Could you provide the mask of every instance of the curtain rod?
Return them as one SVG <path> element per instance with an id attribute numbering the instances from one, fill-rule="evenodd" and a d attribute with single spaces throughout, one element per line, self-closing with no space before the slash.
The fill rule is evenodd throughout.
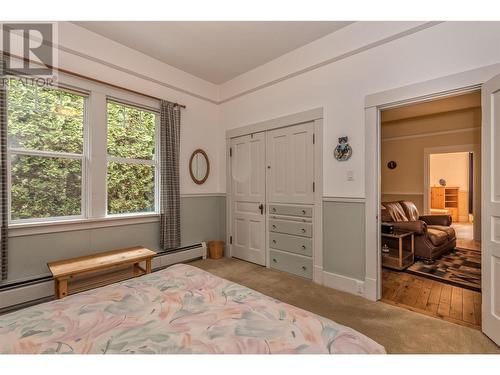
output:
<path id="1" fill-rule="evenodd" d="M 147 94 L 134 90 L 121 86 L 91 77 L 81 74 L 64 69 L 46 65 L 48 67 L 59 72 L 75 76 L 84 79 L 112 87 L 125 91 L 135 94 L 150 98 L 156 100 L 165 100 L 160 98 Z M 37 64 L 41 64 L 37 62 L 30 60 L 26 58 L 22 58 L 13 54 L 7 52 L 3 52 L 3 54 L 12 57 Z M 181 108 L 185 109 L 186 107 L 185 105 L 175 102 L 174 105 Z"/>

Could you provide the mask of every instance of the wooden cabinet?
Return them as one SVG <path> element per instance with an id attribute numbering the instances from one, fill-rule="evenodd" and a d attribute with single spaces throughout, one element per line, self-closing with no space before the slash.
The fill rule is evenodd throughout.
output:
<path id="1" fill-rule="evenodd" d="M 459 187 L 444 187 L 440 186 L 438 187 L 431 187 L 431 209 L 446 209 L 452 217 L 453 222 L 459 222 Z"/>

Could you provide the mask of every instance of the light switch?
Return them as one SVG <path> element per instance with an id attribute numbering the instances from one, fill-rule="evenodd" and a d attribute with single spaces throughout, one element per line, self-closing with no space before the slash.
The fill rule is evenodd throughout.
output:
<path id="1" fill-rule="evenodd" d="M 352 170 L 348 170 L 346 174 L 347 181 L 354 181 L 354 175 Z"/>

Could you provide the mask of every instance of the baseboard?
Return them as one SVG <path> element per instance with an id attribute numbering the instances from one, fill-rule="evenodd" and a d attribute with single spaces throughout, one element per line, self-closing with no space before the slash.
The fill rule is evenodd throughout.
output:
<path id="1" fill-rule="evenodd" d="M 54 295 L 54 282 L 51 280 L 34 284 L 11 289 L 0 292 L 0 311 L 8 308 L 15 305 L 19 305 L 27 302 L 44 298 Z"/>
<path id="2" fill-rule="evenodd" d="M 373 301 L 377 301 L 377 283 L 376 279 L 369 278 L 365 278 L 364 285 L 364 294 L 363 296 L 368 299 Z"/>
<path id="3" fill-rule="evenodd" d="M 313 269 L 313 281 L 318 284 L 323 284 L 323 268 L 320 266 L 315 265 Z"/>
<path id="4" fill-rule="evenodd" d="M 361 280 L 355 279 L 350 277 L 328 272 L 323 270 L 323 285 L 331 288 L 347 292 L 352 294 L 359 295 L 365 297 L 365 282 Z"/>
<path id="5" fill-rule="evenodd" d="M 18 287 L 0 292 L 0 312 L 8 309 L 16 305 L 28 304 L 32 301 L 40 300 L 54 295 L 54 284 L 53 280 L 50 280 Z M 154 271 L 161 269 L 173 264 L 185 262 L 197 258 L 206 258 L 207 250 L 206 245 L 203 241 L 201 244 L 193 248 L 183 249 L 170 253 L 160 254 L 152 259 L 152 267 Z"/>
<path id="6" fill-rule="evenodd" d="M 199 246 L 193 248 L 187 249 L 182 250 L 169 253 L 161 254 L 161 253 L 153 259 L 152 264 L 153 270 L 157 270 L 171 265 L 184 262 L 198 258 L 206 259 L 207 254 L 207 250 L 206 243 L 202 242 Z"/>

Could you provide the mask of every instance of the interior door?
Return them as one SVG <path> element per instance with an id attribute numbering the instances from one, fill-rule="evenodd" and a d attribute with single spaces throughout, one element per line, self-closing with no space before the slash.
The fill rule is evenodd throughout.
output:
<path id="1" fill-rule="evenodd" d="M 231 139 L 231 158 L 232 194 L 232 256 L 264 266 L 266 262 L 265 243 L 265 184 L 265 132 L 235 138 Z"/>
<path id="2" fill-rule="evenodd" d="M 482 92 L 482 117 L 483 121 L 482 148 L 482 174 L 483 178 L 482 189 L 482 309 L 482 331 L 500 346 L 500 74 L 483 85 Z"/>
<path id="3" fill-rule="evenodd" d="M 312 204 L 314 200 L 314 193 L 313 182 L 314 177 L 313 156 L 314 127 L 312 123 L 306 123 L 269 131 L 267 135 L 267 197 L 269 202 L 278 203 L 297 203 Z"/>

